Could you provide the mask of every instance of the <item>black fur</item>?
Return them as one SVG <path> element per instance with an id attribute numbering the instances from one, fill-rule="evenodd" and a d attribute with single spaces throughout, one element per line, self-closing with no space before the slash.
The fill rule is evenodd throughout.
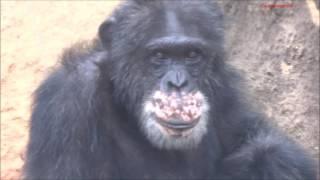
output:
<path id="1" fill-rule="evenodd" d="M 291 180 L 316 180 L 314 167 L 308 156 L 292 141 L 269 125 L 260 114 L 251 111 L 245 103 L 241 100 L 239 92 L 235 86 L 239 80 L 233 71 L 226 66 L 223 61 L 222 17 L 216 5 L 209 1 L 197 1 L 198 14 L 192 13 L 186 19 L 187 23 L 197 23 L 210 46 L 215 53 L 213 61 L 203 66 L 198 66 L 199 81 L 198 86 L 207 96 L 211 107 L 209 116 L 208 131 L 201 142 L 196 148 L 183 150 L 165 150 L 154 147 L 142 133 L 137 121 L 144 95 L 150 93 L 154 84 L 154 68 L 143 62 L 143 52 L 138 48 L 143 44 L 159 29 L 157 22 L 158 16 L 151 14 L 167 7 L 166 3 L 143 0 L 128 1 L 114 12 L 112 17 L 101 26 L 99 32 L 99 39 L 88 45 L 80 44 L 66 51 L 62 59 L 62 65 L 45 80 L 36 92 L 31 122 L 30 141 L 27 150 L 27 156 L 24 173 L 25 179 L 196 179 Z M 192 11 L 193 5 L 179 1 L 178 10 L 185 11 Z"/>

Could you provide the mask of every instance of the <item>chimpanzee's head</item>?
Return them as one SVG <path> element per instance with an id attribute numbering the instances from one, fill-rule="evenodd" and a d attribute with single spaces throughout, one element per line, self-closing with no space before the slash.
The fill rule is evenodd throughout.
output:
<path id="1" fill-rule="evenodd" d="M 215 88 L 219 88 L 223 53 L 223 29 L 221 13 L 216 4 L 210 1 L 158 1 L 137 0 L 127 2 L 114 12 L 111 18 L 102 24 L 99 31 L 100 39 L 109 52 L 112 63 L 111 79 L 114 87 L 114 98 L 127 109 L 128 113 L 132 115 L 133 119 L 137 119 L 141 129 L 153 145 L 160 148 L 171 149 L 181 149 L 194 147 L 200 143 L 207 130 L 209 121 L 213 120 L 209 112 L 213 111 L 214 105 L 208 102 L 214 101 Z"/>

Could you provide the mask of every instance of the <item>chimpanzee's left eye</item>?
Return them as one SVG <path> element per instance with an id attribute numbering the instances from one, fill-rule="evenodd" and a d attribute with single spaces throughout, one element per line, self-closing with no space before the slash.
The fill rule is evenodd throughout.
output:
<path id="1" fill-rule="evenodd" d="M 192 62 L 193 63 L 198 62 L 201 58 L 202 55 L 200 51 L 196 50 L 191 50 L 187 52 L 185 58 L 188 62 Z"/>

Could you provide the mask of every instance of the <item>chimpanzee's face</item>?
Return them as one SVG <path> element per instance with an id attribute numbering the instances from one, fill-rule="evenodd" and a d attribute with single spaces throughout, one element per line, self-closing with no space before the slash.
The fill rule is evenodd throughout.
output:
<path id="1" fill-rule="evenodd" d="M 123 106 L 127 107 L 129 114 L 133 114 L 138 121 L 143 132 L 154 146 L 161 148 L 170 149 L 183 149 L 195 147 L 200 143 L 207 130 L 208 118 L 210 109 L 208 97 L 208 85 L 216 55 L 221 49 L 219 36 L 214 24 L 210 27 L 199 20 L 206 19 L 207 22 L 212 22 L 213 14 L 201 14 L 199 8 L 188 7 L 183 9 L 179 8 L 179 4 L 175 4 L 175 8 L 167 7 L 163 9 L 142 9 L 132 14 L 130 17 L 124 18 L 123 22 L 118 23 L 119 27 L 127 26 L 126 31 L 135 31 L 133 35 L 113 30 L 113 34 L 116 34 L 110 51 L 114 65 L 114 84 L 116 97 Z M 138 16 L 141 21 L 134 21 Z M 193 13 L 197 17 L 191 17 Z M 144 16 L 152 14 L 152 16 Z M 125 39 L 125 34 L 128 39 Z"/>
<path id="2" fill-rule="evenodd" d="M 210 107 L 205 95 L 199 88 L 198 83 L 201 77 L 199 74 L 206 63 L 208 56 L 206 46 L 202 39 L 195 38 L 181 35 L 163 37 L 153 40 L 147 45 L 147 51 L 150 51 L 148 61 L 154 70 L 156 78 L 152 93 L 145 99 L 141 121 L 143 130 L 152 143 L 161 148 L 173 149 L 188 148 L 196 146 L 201 140 L 207 130 L 208 112 Z"/>

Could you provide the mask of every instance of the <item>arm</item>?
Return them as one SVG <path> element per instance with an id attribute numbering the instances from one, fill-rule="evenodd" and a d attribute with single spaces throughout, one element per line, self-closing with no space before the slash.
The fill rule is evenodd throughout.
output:
<path id="1" fill-rule="evenodd" d="M 280 133 L 274 128 L 262 121 L 251 124 L 251 127 L 246 129 L 248 131 L 245 139 L 242 144 L 224 159 L 222 165 L 222 169 L 225 179 L 261 180 L 316 180 L 316 175 L 313 162 L 301 148 L 291 140 L 284 135 Z"/>
<path id="2" fill-rule="evenodd" d="M 95 113 L 98 107 L 99 102 L 95 96 L 97 89 L 97 84 L 99 72 L 92 60 L 94 53 L 90 52 L 87 54 L 76 53 L 75 49 L 67 51 L 63 58 L 63 65 L 49 76 L 36 91 L 35 98 L 31 120 L 30 139 L 27 149 L 27 157 L 25 167 L 25 179 L 66 179 L 71 178 L 76 179 L 85 177 L 85 164 L 85 156 L 95 151 L 96 137 L 96 131 L 97 127 L 91 127 L 98 123 L 89 123 L 89 121 L 97 121 L 99 116 Z M 90 146 L 91 152 L 89 150 Z"/>

